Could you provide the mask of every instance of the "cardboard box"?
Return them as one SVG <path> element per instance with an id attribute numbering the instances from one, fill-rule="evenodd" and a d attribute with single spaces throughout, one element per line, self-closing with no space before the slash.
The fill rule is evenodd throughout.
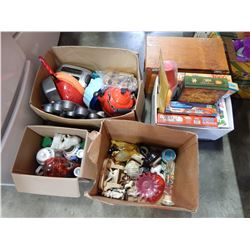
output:
<path id="1" fill-rule="evenodd" d="M 89 168 L 85 170 L 84 166 L 90 164 L 90 162 L 86 154 L 87 149 L 91 141 L 91 137 L 87 130 L 68 128 L 48 126 L 28 126 L 25 131 L 19 149 L 12 171 L 12 177 L 18 192 L 23 192 L 43 195 L 47 195 L 71 197 L 80 197 L 79 184 L 79 180 L 83 178 L 90 179 L 97 174 Z M 66 134 L 75 135 L 85 139 L 84 156 L 81 165 L 80 177 L 78 178 L 49 177 L 43 176 L 38 176 L 34 174 L 35 170 L 38 166 L 38 163 L 36 161 L 36 154 L 41 147 L 42 136 L 48 136 L 53 137 L 55 133 L 59 133 Z"/>
<path id="2" fill-rule="evenodd" d="M 165 37 L 147 36 L 146 47 L 145 69 L 146 77 L 145 90 L 147 94 L 151 94 L 153 90 L 154 86 L 154 81 L 159 70 L 159 60 L 160 50 L 162 51 L 163 59 L 166 60 L 172 60 L 176 62 L 178 67 L 178 72 L 212 73 L 215 74 L 229 74 L 229 69 L 223 44 L 221 38 L 204 38 L 182 37 Z"/>
<path id="3" fill-rule="evenodd" d="M 232 131 L 234 128 L 233 116 L 231 99 L 232 98 L 228 97 L 225 99 L 226 111 L 227 109 L 228 123 L 228 127 L 226 128 L 198 127 L 187 126 L 173 125 L 162 125 L 160 126 L 165 126 L 173 128 L 192 132 L 197 134 L 199 139 L 210 140 L 216 140 L 222 137 Z M 159 78 L 157 78 L 155 84 L 154 90 L 152 96 L 151 118 L 151 123 L 157 125 L 157 116 L 159 108 L 158 107 L 158 92 Z"/>
<path id="4" fill-rule="evenodd" d="M 232 38 L 223 38 L 228 56 L 228 60 L 233 78 L 234 81 L 240 80 L 244 80 L 249 81 L 250 79 L 250 62 L 241 62 L 237 60 L 237 56 L 233 45 Z"/>
<path id="5" fill-rule="evenodd" d="M 59 47 L 52 47 L 44 57 L 53 70 L 56 70 L 58 66 L 64 63 L 67 64 L 71 64 L 87 68 L 91 70 L 115 70 L 134 74 L 137 79 L 139 85 L 136 105 L 132 111 L 123 115 L 115 117 L 102 119 L 75 119 L 65 118 L 44 112 L 41 108 L 41 105 L 48 102 L 43 94 L 41 82 L 49 75 L 41 65 L 38 71 L 35 80 L 30 99 L 30 106 L 36 113 L 38 115 L 45 120 L 56 122 L 62 124 L 67 124 L 77 126 L 81 126 L 100 127 L 101 122 L 106 119 L 138 120 L 140 120 L 143 111 L 144 103 L 144 86 L 140 76 L 138 54 L 134 52 L 125 49 L 92 47 L 76 46 L 63 46 Z"/>
<path id="6" fill-rule="evenodd" d="M 112 121 L 108 120 L 103 122 L 99 134 L 90 146 L 87 153 L 90 159 L 97 169 L 97 173 L 94 184 L 90 191 L 87 194 L 89 198 L 109 204 L 139 206 L 169 210 L 180 210 L 192 212 L 197 211 L 199 202 L 199 164 L 198 143 L 197 136 L 193 133 L 155 126 L 138 122 L 128 121 L 125 123 L 121 121 Z M 174 148 L 177 150 L 175 177 L 172 200 L 176 204 L 173 206 L 164 206 L 156 203 L 152 204 L 143 202 L 133 202 L 108 198 L 99 194 L 98 185 L 104 159 L 108 157 L 108 149 L 111 143 L 111 139 L 124 141 L 132 143 L 142 143 L 167 147 Z"/>

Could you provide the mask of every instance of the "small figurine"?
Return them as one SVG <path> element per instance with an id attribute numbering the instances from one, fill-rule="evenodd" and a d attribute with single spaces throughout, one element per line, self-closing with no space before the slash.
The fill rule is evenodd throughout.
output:
<path id="1" fill-rule="evenodd" d="M 124 172 L 129 176 L 134 179 L 136 179 L 139 174 L 139 172 L 140 164 L 137 162 L 133 160 L 129 160 L 131 161 L 127 161 L 129 162 L 126 164 Z"/>
<path id="2" fill-rule="evenodd" d="M 171 195 L 165 194 L 164 195 L 162 201 L 161 199 L 161 204 L 164 205 L 169 206 L 173 206 L 174 205 L 174 201 L 173 203 Z"/>
<path id="3" fill-rule="evenodd" d="M 130 183 L 125 184 L 124 189 L 125 187 L 125 190 L 132 188 L 132 187 L 134 184 L 134 183 L 131 179 L 131 181 L 128 182 Z"/>
<path id="4" fill-rule="evenodd" d="M 124 189 L 117 189 L 116 187 L 116 189 L 105 191 L 102 193 L 105 197 L 117 199 L 124 199 L 125 191 Z"/>
<path id="5" fill-rule="evenodd" d="M 129 143 L 125 142 L 112 140 L 111 143 L 111 148 L 113 148 L 114 149 L 111 154 L 112 158 L 113 156 L 115 160 L 117 162 L 125 162 L 129 160 L 132 155 L 140 153 L 139 152 L 137 146 L 134 144 Z"/>
<path id="6" fill-rule="evenodd" d="M 109 190 L 112 189 L 116 188 L 117 189 L 121 189 L 122 187 L 122 185 L 116 183 L 108 182 L 107 182 L 105 186 L 104 184 L 104 189 L 103 190 L 104 192 Z"/>
<path id="7" fill-rule="evenodd" d="M 119 174 L 119 170 L 117 169 L 114 170 L 110 169 L 109 172 L 108 177 L 105 182 L 118 183 Z"/>
<path id="8" fill-rule="evenodd" d="M 124 165 L 113 163 L 115 162 L 111 159 L 109 159 L 108 163 L 107 168 L 117 169 L 122 170 L 124 170 L 125 166 L 122 166 Z"/>
<path id="9" fill-rule="evenodd" d="M 137 198 L 138 197 L 138 193 L 135 185 L 133 186 L 129 189 L 127 191 L 128 196 L 133 196 L 131 197 Z"/>
<path id="10" fill-rule="evenodd" d="M 57 132 L 53 138 L 51 148 L 58 151 L 62 150 L 60 151 L 66 150 L 73 146 L 78 145 L 80 144 L 81 140 L 78 136 L 65 135 L 58 133 Z"/>
<path id="11" fill-rule="evenodd" d="M 165 172 L 164 169 L 165 171 L 164 167 L 160 164 L 155 167 L 152 167 L 150 171 L 151 173 L 155 173 L 159 175 L 160 176 L 165 180 L 166 176 Z"/>

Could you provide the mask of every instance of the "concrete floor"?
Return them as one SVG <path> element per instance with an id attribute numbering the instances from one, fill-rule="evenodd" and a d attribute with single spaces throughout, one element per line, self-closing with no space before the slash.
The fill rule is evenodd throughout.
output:
<path id="1" fill-rule="evenodd" d="M 235 121 L 235 131 L 219 140 L 215 141 L 199 141 L 200 171 L 200 206 L 198 212 L 194 214 L 183 212 L 170 212 L 156 209 L 119 206 L 112 206 L 93 201 L 83 196 L 84 191 L 91 187 L 91 183 L 80 183 L 82 198 L 70 198 L 43 196 L 16 192 L 15 188 L 10 186 L 2 186 L 2 217 L 112 217 L 205 217 L 250 217 L 250 166 L 249 162 L 250 134 L 250 105 L 250 101 L 233 100 L 234 115 Z M 137 51 L 139 54 L 141 70 L 143 69 L 144 63 L 145 38 L 147 34 L 154 35 L 183 36 L 189 36 L 193 33 L 172 32 L 168 33 L 164 32 L 111 32 L 107 33 L 103 32 L 89 32 L 81 33 L 77 32 L 73 33 L 62 33 L 59 45 L 86 45 L 127 48 Z M 150 98 L 147 98 L 145 106 L 145 122 L 150 123 Z"/>

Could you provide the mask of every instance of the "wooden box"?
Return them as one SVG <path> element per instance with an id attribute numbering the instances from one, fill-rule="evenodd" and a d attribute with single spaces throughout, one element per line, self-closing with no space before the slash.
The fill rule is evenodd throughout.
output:
<path id="1" fill-rule="evenodd" d="M 160 49 L 162 52 L 163 60 L 174 60 L 177 64 L 179 72 L 197 72 L 202 73 L 225 74 L 229 74 L 229 69 L 224 49 L 223 43 L 221 38 L 204 38 L 182 37 L 164 37 L 148 36 L 146 42 L 145 70 L 146 78 L 146 84 L 145 88 L 146 94 L 151 94 L 154 86 L 155 79 L 158 73 L 159 69 L 159 63 Z"/>

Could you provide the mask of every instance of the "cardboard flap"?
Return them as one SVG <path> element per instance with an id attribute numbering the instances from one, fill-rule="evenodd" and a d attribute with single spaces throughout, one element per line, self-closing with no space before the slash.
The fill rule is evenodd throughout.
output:
<path id="1" fill-rule="evenodd" d="M 87 154 L 92 163 L 96 165 L 98 161 L 98 158 L 100 150 L 101 135 L 100 133 L 95 137 L 94 141 L 92 141 L 88 149 Z"/>
<path id="2" fill-rule="evenodd" d="M 57 47 L 53 47 L 52 50 L 56 56 L 59 61 L 69 64 L 73 64 L 79 66 L 86 67 L 93 70 L 114 70 L 118 69 L 128 73 L 132 73 L 138 77 L 138 72 L 137 70 L 139 66 L 138 55 L 134 52 L 126 49 L 114 48 L 99 47 L 83 46 L 61 46 Z"/>
<path id="3" fill-rule="evenodd" d="M 142 81 L 140 81 L 139 86 L 137 100 L 140 100 L 140 102 L 136 101 L 136 107 L 135 105 L 136 111 L 136 117 L 138 121 L 141 121 L 142 116 L 144 108 L 145 99 L 144 88 L 144 82 Z"/>
<path id="4" fill-rule="evenodd" d="M 113 139 L 125 141 L 133 143 L 141 143 L 142 141 L 145 143 L 157 145 L 161 146 L 168 144 L 169 147 L 177 148 L 181 147 L 184 143 L 190 139 L 190 138 L 195 136 L 193 133 L 185 131 L 176 130 L 171 128 L 156 126 L 139 122 L 129 121 L 124 122 L 116 120 L 116 121 L 107 120 L 103 122 L 103 128 L 105 128 L 108 133 L 112 135 L 111 138 Z M 100 133 L 103 131 L 101 129 Z"/>
<path id="5" fill-rule="evenodd" d="M 160 63 L 159 80 L 159 91 L 157 101 L 157 107 L 159 108 L 159 112 L 162 113 L 164 113 L 166 105 L 167 105 L 168 99 L 168 94 L 169 90 L 170 90 L 168 81 L 164 68 L 162 53 L 160 50 L 160 57 L 159 59 Z"/>
<path id="6" fill-rule="evenodd" d="M 90 158 L 90 156 L 93 154 L 89 154 L 90 147 L 95 139 L 98 137 L 99 133 L 96 131 L 92 131 L 92 132 L 88 134 L 88 137 L 86 141 L 87 143 L 85 146 L 87 150 L 87 152 L 84 161 L 84 166 L 81 170 L 80 174 L 80 178 L 88 179 L 93 180 L 95 180 L 97 175 L 97 169 L 96 165 Z M 94 152 L 96 152 L 95 150 Z"/>

